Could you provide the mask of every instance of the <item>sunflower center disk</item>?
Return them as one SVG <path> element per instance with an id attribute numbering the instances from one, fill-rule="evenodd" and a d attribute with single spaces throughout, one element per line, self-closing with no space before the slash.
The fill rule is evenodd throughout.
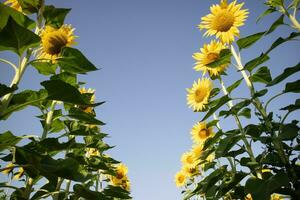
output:
<path id="1" fill-rule="evenodd" d="M 62 48 L 66 46 L 67 42 L 68 42 L 66 37 L 60 34 L 55 34 L 53 35 L 52 35 L 48 38 L 47 39 L 44 43 L 45 52 L 52 55 L 59 54 L 61 52 Z"/>
<path id="2" fill-rule="evenodd" d="M 219 58 L 219 54 L 215 53 L 209 53 L 207 56 L 208 64 L 213 62 L 217 60 Z"/>
<path id="3" fill-rule="evenodd" d="M 213 22 L 212 21 L 212 26 L 214 30 L 222 32 L 226 32 L 227 31 L 233 26 L 235 18 L 234 18 L 233 14 L 227 11 L 222 11 L 224 12 L 221 12 L 217 15 L 216 16 Z"/>
<path id="4" fill-rule="evenodd" d="M 204 139 L 208 137 L 209 135 L 209 133 L 207 129 L 203 129 L 201 130 L 200 130 L 198 134 L 201 139 Z"/>
<path id="5" fill-rule="evenodd" d="M 202 102 L 204 100 L 206 93 L 202 91 L 199 89 L 197 91 L 196 89 L 195 96 L 195 101 L 198 103 Z"/>

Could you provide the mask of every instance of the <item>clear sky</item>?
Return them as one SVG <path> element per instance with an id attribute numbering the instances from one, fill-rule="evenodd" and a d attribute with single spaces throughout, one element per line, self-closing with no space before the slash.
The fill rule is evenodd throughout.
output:
<path id="1" fill-rule="evenodd" d="M 76 28 L 75 34 L 79 36 L 77 46 L 91 61 L 102 69 L 80 77 L 81 81 L 87 82 L 87 87 L 96 88 L 96 97 L 98 101 L 106 100 L 106 104 L 96 109 L 98 118 L 108 124 L 102 129 L 111 136 L 106 142 L 117 147 L 109 152 L 113 157 L 124 162 L 129 168 L 129 174 L 132 184 L 132 195 L 135 200 L 176 200 L 181 198 L 180 190 L 176 188 L 173 179 L 174 175 L 180 168 L 180 155 L 191 147 L 189 130 L 204 114 L 194 112 L 186 106 L 186 88 L 191 87 L 193 81 L 201 77 L 200 73 L 193 70 L 194 61 L 191 55 L 210 39 L 203 39 L 202 34 L 197 27 L 201 17 L 209 13 L 209 6 L 219 1 L 202 0 L 72 0 L 51 0 L 46 3 L 60 7 L 73 8 L 65 21 Z M 16 135 L 31 134 L 41 134 L 41 128 L 38 119 L 34 117 L 40 114 L 35 108 L 28 108 L 23 111 L 12 115 L 8 121 L 0 121 L 0 132 L 10 129 Z M 299 43 L 291 42 L 271 52 L 271 61 L 266 64 L 271 68 L 274 76 L 281 72 L 283 67 L 294 66 L 299 60 Z M 256 25 L 255 20 L 265 9 L 262 0 L 247 0 L 245 6 L 251 12 L 245 26 L 241 28 L 241 35 L 248 35 L 266 29 L 265 25 L 275 20 L 278 15 L 272 15 Z M 275 40 L 279 35 L 286 37 L 291 29 L 287 27 L 281 27 L 275 33 L 242 54 L 244 62 L 258 55 L 269 46 L 270 42 Z M 20 85 L 20 90 L 25 88 L 40 89 L 39 81 L 47 79 L 38 74 L 33 68 L 28 68 Z M 6 66 L 0 63 L 0 82 L 8 84 L 13 75 L 11 70 Z M 228 71 L 229 77 L 224 78 L 227 85 L 240 78 L 232 66 Z M 235 124 L 223 122 L 220 124 L 226 129 L 236 128 Z M 281 101 L 293 102 L 297 95 L 289 95 Z M 238 95 L 247 95 L 248 91 L 241 85 Z M 0 57 L 11 57 L 11 54 L 0 52 Z M 274 88 L 280 90 L 283 86 Z"/>

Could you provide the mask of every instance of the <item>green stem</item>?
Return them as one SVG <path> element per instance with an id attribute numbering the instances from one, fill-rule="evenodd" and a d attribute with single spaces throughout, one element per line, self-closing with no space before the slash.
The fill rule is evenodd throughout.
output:
<path id="1" fill-rule="evenodd" d="M 55 107 L 56 103 L 56 101 L 52 101 L 49 112 L 47 114 L 46 121 L 44 125 L 44 129 L 43 134 L 41 140 L 42 138 L 42 140 L 46 138 L 50 127 L 51 127 L 52 120 Z"/>
<path id="2" fill-rule="evenodd" d="M 282 144 L 280 140 L 276 134 L 273 130 L 273 126 L 272 123 L 268 117 L 268 115 L 265 109 L 259 99 L 260 98 L 255 98 L 254 97 L 253 102 L 254 105 L 261 115 L 266 123 L 266 127 L 268 131 L 271 135 L 273 139 L 272 138 L 272 142 L 279 155 L 280 158 L 284 164 L 292 178 L 293 182 L 297 182 L 298 179 L 295 171 L 293 167 L 291 167 L 289 160 L 284 151 L 283 145 Z M 252 96 L 255 94 L 255 89 L 253 85 L 253 84 L 244 70 L 244 68 L 242 64 L 240 54 L 236 52 L 232 44 L 231 46 L 231 50 L 232 54 L 234 57 L 237 64 L 236 66 L 239 71 L 241 71 L 243 77 L 249 89 Z"/>
<path id="3" fill-rule="evenodd" d="M 265 106 L 264 109 L 265 110 L 267 110 L 268 105 L 272 102 L 271 101 L 284 94 L 286 93 L 282 92 L 274 96 L 267 101 Z"/>
<path id="4" fill-rule="evenodd" d="M 68 197 L 68 196 L 70 189 L 71 184 L 71 180 L 66 180 L 66 184 L 65 197 L 64 199 L 67 199 Z"/>
<path id="5" fill-rule="evenodd" d="M 13 68 L 15 72 L 19 70 L 18 69 L 16 65 L 9 61 L 5 59 L 0 58 L 0 61 L 9 65 Z"/>
<path id="6" fill-rule="evenodd" d="M 31 191 L 32 193 L 33 179 L 29 177 L 28 178 L 26 184 L 24 193 L 24 197 L 25 199 L 29 199 L 30 197 Z"/>

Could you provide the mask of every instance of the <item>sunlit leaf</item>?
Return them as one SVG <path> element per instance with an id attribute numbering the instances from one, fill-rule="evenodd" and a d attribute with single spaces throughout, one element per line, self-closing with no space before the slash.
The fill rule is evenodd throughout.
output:
<path id="1" fill-rule="evenodd" d="M 263 63 L 270 59 L 268 55 L 263 53 L 260 56 L 255 58 L 251 60 L 245 64 L 244 69 L 248 70 L 250 72 L 258 66 Z"/>
<path id="2" fill-rule="evenodd" d="M 272 79 L 270 71 L 267 66 L 266 68 L 265 66 L 260 68 L 252 75 L 251 74 L 250 80 L 252 80 L 254 82 L 260 82 L 266 84 L 267 84 L 272 81 Z"/>
<path id="3" fill-rule="evenodd" d="M 53 27 L 57 28 L 61 27 L 64 23 L 65 18 L 68 13 L 69 13 L 71 9 L 61 8 L 55 8 L 55 7 L 51 5 L 49 6 L 45 6 L 44 10 L 43 15 L 45 19 L 45 24 L 47 25 L 51 25 Z"/>
<path id="4" fill-rule="evenodd" d="M 244 79 L 239 79 L 241 80 L 238 80 L 228 87 L 227 86 L 227 90 L 229 94 L 240 85 L 243 80 Z"/>
<path id="5" fill-rule="evenodd" d="M 237 39 L 237 44 L 240 50 L 243 49 L 245 49 L 249 47 L 260 39 L 265 33 L 266 32 L 258 32 L 260 33 L 256 33 L 252 35 L 250 35 L 246 37 L 242 38 L 238 40 Z"/>
<path id="6" fill-rule="evenodd" d="M 40 74 L 48 76 L 48 75 L 52 75 L 56 73 L 57 65 L 58 64 L 54 64 L 49 62 L 45 62 L 37 60 L 31 62 L 30 63 Z"/>
<path id="7" fill-rule="evenodd" d="M 225 104 L 232 99 L 227 96 L 229 95 L 227 95 L 222 97 L 219 99 L 213 101 L 215 102 L 212 102 L 216 105 L 209 109 L 209 110 L 206 114 L 201 121 L 203 121 L 207 119 L 209 117 L 216 111 Z"/>

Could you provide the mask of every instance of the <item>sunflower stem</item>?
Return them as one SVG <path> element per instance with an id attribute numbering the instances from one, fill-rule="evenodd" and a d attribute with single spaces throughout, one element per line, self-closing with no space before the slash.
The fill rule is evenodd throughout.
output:
<path id="1" fill-rule="evenodd" d="M 14 69 L 15 73 L 18 71 L 18 67 L 16 65 L 9 61 L 5 59 L 0 58 L 0 61 L 9 65 Z"/>
<path id="2" fill-rule="evenodd" d="M 53 115 L 56 103 L 56 101 L 52 101 L 49 112 L 47 114 L 46 121 L 44 125 L 44 128 L 43 132 L 41 140 L 42 138 L 42 140 L 46 138 L 50 127 L 51 127 L 52 119 L 53 119 Z"/>

